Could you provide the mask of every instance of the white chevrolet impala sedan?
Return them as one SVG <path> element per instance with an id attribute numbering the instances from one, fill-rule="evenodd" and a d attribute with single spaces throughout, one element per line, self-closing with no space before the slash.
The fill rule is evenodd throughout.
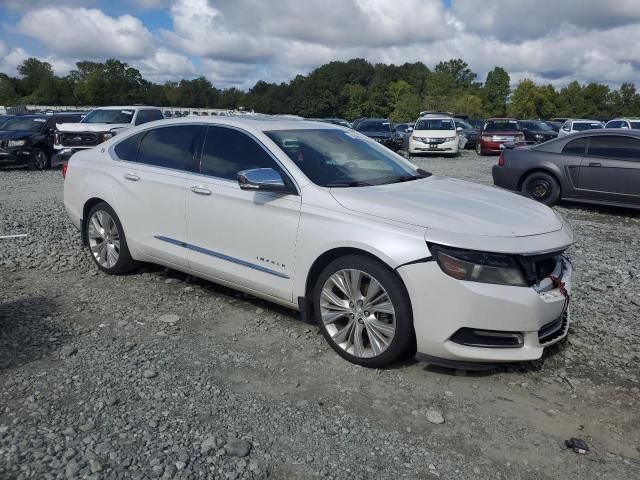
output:
<path id="1" fill-rule="evenodd" d="M 64 204 L 98 268 L 109 275 L 133 271 L 140 262 L 152 262 L 210 280 L 301 311 L 304 318 L 317 324 L 333 349 L 350 362 L 377 368 L 415 353 L 433 363 L 468 368 L 540 358 L 544 348 L 564 338 L 568 333 L 571 266 L 562 253 L 572 242 L 572 232 L 561 216 L 542 204 L 502 190 L 459 180 L 433 176 L 357 132 L 330 124 L 265 117 L 186 118 L 148 123 L 121 134 L 93 149 L 75 154 L 69 161 L 64 186 Z"/>

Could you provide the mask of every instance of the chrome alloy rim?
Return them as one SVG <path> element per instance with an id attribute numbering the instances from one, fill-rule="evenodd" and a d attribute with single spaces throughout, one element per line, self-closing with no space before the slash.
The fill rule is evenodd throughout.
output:
<path id="1" fill-rule="evenodd" d="M 338 346 L 348 353 L 360 358 L 368 358 L 378 356 L 386 350 L 394 338 L 396 327 L 395 311 L 389 295 L 379 282 L 372 276 L 362 271 L 355 269 L 343 269 L 330 276 L 323 286 L 320 302 L 321 317 L 327 331 Z"/>
<path id="2" fill-rule="evenodd" d="M 98 264 L 105 268 L 111 268 L 118 262 L 120 251 L 120 240 L 118 228 L 113 218 L 106 212 L 102 210 L 98 210 L 90 217 L 88 228 L 88 238 L 91 251 Z"/>
<path id="3" fill-rule="evenodd" d="M 37 151 L 35 155 L 35 164 L 37 169 L 44 170 L 46 166 L 47 160 L 46 155 L 41 151 Z"/>

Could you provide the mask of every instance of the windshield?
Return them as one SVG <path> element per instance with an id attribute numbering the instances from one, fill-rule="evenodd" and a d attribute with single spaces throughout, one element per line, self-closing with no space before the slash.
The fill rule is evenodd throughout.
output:
<path id="1" fill-rule="evenodd" d="M 484 124 L 484 131 L 517 131 L 519 130 L 517 121 L 490 121 Z"/>
<path id="2" fill-rule="evenodd" d="M 427 172 L 417 170 L 413 165 L 394 154 L 383 146 L 378 145 L 356 133 L 340 130 L 304 129 L 300 130 L 269 131 L 264 133 L 274 141 L 314 184 L 329 187 L 350 187 L 376 185 L 412 180 L 429 176 Z"/>
<path id="3" fill-rule="evenodd" d="M 474 129 L 474 127 L 469 123 L 463 120 L 456 119 L 455 122 L 456 126 L 465 129 Z"/>
<path id="4" fill-rule="evenodd" d="M 521 122 L 521 124 L 524 128 L 535 131 L 548 131 L 553 132 L 553 130 L 547 123 L 540 121 L 531 121 L 527 122 Z"/>
<path id="5" fill-rule="evenodd" d="M 596 122 L 574 122 L 573 125 L 573 130 L 578 131 L 582 131 L 592 129 L 598 129 L 603 128 L 601 124 Z"/>
<path id="6" fill-rule="evenodd" d="M 6 121 L 2 126 L 2 130 L 13 131 L 19 131 L 40 132 L 43 126 L 46 122 L 46 118 L 20 117 L 15 117 Z"/>
<path id="7" fill-rule="evenodd" d="M 449 119 L 419 119 L 416 123 L 414 130 L 455 130 L 454 122 Z"/>
<path id="8" fill-rule="evenodd" d="M 356 130 L 363 132 L 390 132 L 390 121 L 363 121 L 357 124 Z"/>
<path id="9" fill-rule="evenodd" d="M 130 124 L 134 114 L 133 110 L 124 110 L 102 109 L 96 109 L 87 114 L 80 123 L 93 123 L 116 124 Z"/>

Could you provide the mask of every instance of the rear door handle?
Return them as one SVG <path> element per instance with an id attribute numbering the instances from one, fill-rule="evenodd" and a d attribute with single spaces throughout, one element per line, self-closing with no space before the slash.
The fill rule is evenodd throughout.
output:
<path id="1" fill-rule="evenodd" d="M 124 174 L 124 178 L 131 181 L 139 181 L 140 179 L 140 177 L 134 173 L 133 172 L 129 172 Z"/>
<path id="2" fill-rule="evenodd" d="M 592 162 L 588 164 L 591 167 L 599 167 L 603 166 L 600 164 L 602 163 Z"/>
<path id="3" fill-rule="evenodd" d="M 201 186 L 191 186 L 190 189 L 193 193 L 200 195 L 205 195 L 207 196 L 212 194 L 212 191 Z"/>

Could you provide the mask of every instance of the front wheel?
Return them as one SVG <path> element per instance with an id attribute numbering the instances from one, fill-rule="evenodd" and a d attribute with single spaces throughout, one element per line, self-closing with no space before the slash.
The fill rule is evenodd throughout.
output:
<path id="1" fill-rule="evenodd" d="M 397 274 L 383 264 L 366 256 L 356 255 L 349 255 L 334 260 L 322 271 L 316 283 L 313 294 L 314 313 L 321 330 L 327 342 L 342 357 L 353 363 L 374 368 L 385 366 L 411 353 L 415 353 L 415 334 L 413 329 L 411 305 L 407 292 Z"/>
<path id="2" fill-rule="evenodd" d="M 40 149 L 35 149 L 32 154 L 32 158 L 28 166 L 30 170 L 44 170 L 50 168 L 50 161 L 48 157 L 44 151 Z"/>
<path id="3" fill-rule="evenodd" d="M 558 181 L 550 174 L 543 172 L 534 172 L 526 177 L 522 184 L 521 191 L 524 195 L 548 206 L 554 205 L 560 197 L 560 187 Z"/>
<path id="4" fill-rule="evenodd" d="M 476 152 L 479 156 L 483 156 L 484 154 L 480 143 L 477 143 L 475 148 Z"/>
<path id="5" fill-rule="evenodd" d="M 122 226 L 115 212 L 107 203 L 101 202 L 91 208 L 85 222 L 85 234 L 93 259 L 100 270 L 106 273 L 116 275 L 123 274 L 131 271 L 137 267 L 137 263 L 131 257 Z"/>

